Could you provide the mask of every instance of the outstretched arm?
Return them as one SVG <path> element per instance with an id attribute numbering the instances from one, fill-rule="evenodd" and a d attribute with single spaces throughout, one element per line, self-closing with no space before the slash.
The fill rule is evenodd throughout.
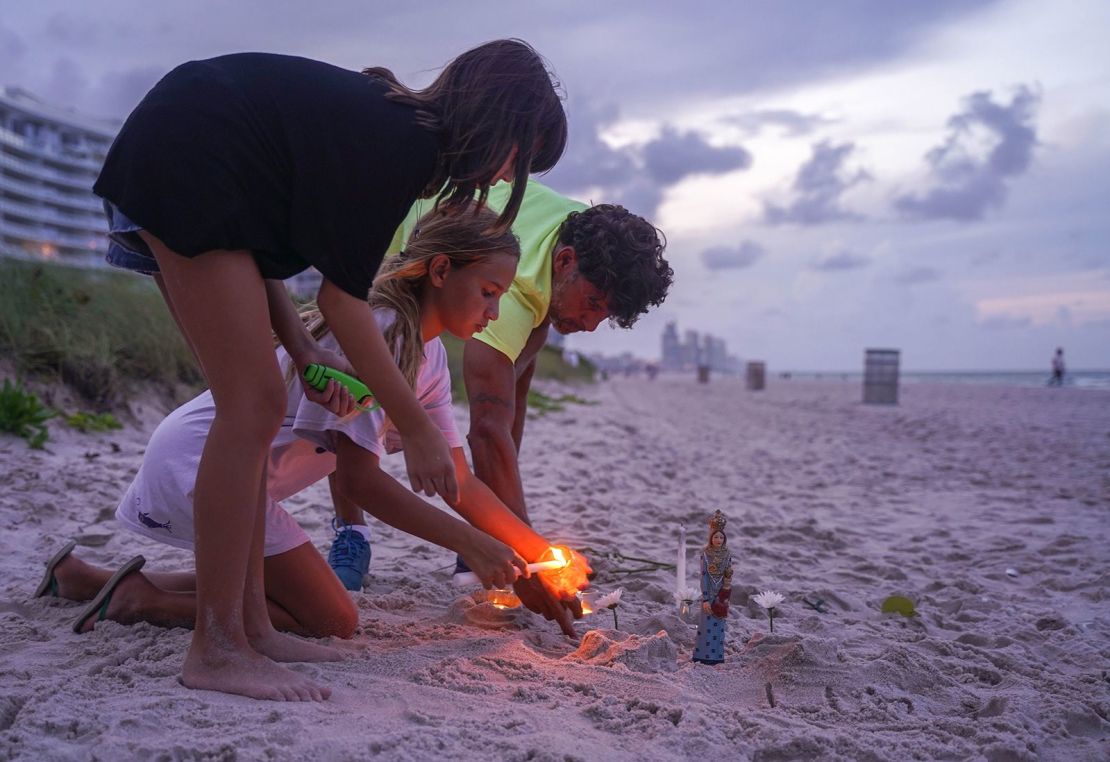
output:
<path id="1" fill-rule="evenodd" d="M 470 429 L 467 437 L 474 462 L 475 475 L 514 513 L 527 523 L 528 519 L 518 465 L 518 444 L 514 437 L 514 428 L 517 411 L 515 367 L 506 355 L 481 341 L 471 339 L 464 347 L 464 376 L 470 408 Z"/>
<path id="2" fill-rule="evenodd" d="M 407 490 L 393 478 L 380 469 L 378 457 L 339 433 L 336 452 L 337 459 L 336 484 L 341 494 L 364 510 L 384 522 L 405 532 L 452 550 L 461 555 L 486 586 L 506 587 L 517 577 L 517 569 L 526 574 L 526 562 L 507 545 L 436 508 Z"/>
<path id="3" fill-rule="evenodd" d="M 513 547 L 529 562 L 538 561 L 551 544 L 509 510 L 483 482 L 470 472 L 462 449 L 456 447 L 453 451 L 460 488 L 460 500 L 453 508 L 473 525 Z M 555 620 L 566 635 L 574 638 L 573 619 L 581 615 L 581 607 L 573 593 L 561 594 L 547 583 L 541 575 L 533 575 L 530 579 L 517 579 L 514 589 L 525 606 L 549 620 Z"/>
<path id="4" fill-rule="evenodd" d="M 548 541 L 537 533 L 527 524 L 507 508 L 487 486 L 470 471 L 462 448 L 454 448 L 452 452 L 456 467 L 456 475 L 460 485 L 460 499 L 451 507 L 471 524 L 511 546 L 529 562 L 537 562 L 549 547 Z"/>
<path id="5" fill-rule="evenodd" d="M 369 386 L 404 439 L 406 466 L 412 490 L 431 495 L 437 493 L 450 502 L 457 499 L 457 484 L 449 448 L 441 432 L 433 423 L 402 375 L 366 302 L 352 296 L 325 279 L 319 291 L 318 304 L 336 338 L 360 379 Z"/>

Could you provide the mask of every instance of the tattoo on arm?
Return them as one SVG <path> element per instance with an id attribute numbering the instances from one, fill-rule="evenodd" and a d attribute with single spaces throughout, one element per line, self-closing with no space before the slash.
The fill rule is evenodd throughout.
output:
<path id="1" fill-rule="evenodd" d="M 500 396 L 491 393 L 481 392 L 476 395 L 472 398 L 474 403 L 480 403 L 492 405 L 509 409 L 513 409 L 513 404 L 509 401 Z"/>

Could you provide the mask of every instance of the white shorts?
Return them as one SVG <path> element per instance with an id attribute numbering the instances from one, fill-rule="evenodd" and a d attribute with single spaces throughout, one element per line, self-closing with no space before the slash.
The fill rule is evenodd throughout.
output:
<path id="1" fill-rule="evenodd" d="M 117 508 L 116 517 L 127 528 L 151 539 L 184 549 L 195 549 L 193 500 L 197 470 L 212 418 L 211 406 L 198 399 L 172 412 L 157 428 L 148 445 L 141 467 Z M 268 557 L 284 553 L 311 540 L 309 536 L 273 497 L 266 496 L 264 555 Z"/>
<path id="2" fill-rule="evenodd" d="M 286 414 L 280 430 L 271 445 L 268 460 L 264 556 L 274 556 L 310 541 L 306 533 L 278 502 L 298 493 L 336 470 L 336 439 L 341 434 L 378 458 L 401 447 L 395 431 L 383 436 L 384 412 L 380 409 L 339 419 L 323 407 L 307 400 L 299 380 L 291 374 L 287 378 Z M 187 549 L 195 548 L 193 503 L 197 470 L 215 413 L 215 403 L 207 391 L 171 413 L 154 431 L 135 479 L 121 501 L 115 515 L 125 527 L 154 540 Z M 416 386 L 417 397 L 452 448 L 463 446 L 455 423 L 451 399 L 451 386 L 445 349 L 438 338 L 427 343 Z M 320 339 L 320 346 L 339 351 L 337 340 L 329 333 Z M 281 348 L 276 353 L 282 368 L 288 368 L 288 358 Z M 384 328 L 388 316 L 379 311 L 374 316 Z"/>

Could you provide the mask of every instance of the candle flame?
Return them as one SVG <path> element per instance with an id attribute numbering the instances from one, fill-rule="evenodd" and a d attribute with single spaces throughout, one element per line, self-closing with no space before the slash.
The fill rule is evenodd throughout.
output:
<path id="1" fill-rule="evenodd" d="M 553 546 L 548 548 L 542 559 L 552 564 L 553 568 L 538 572 L 547 585 L 555 590 L 563 597 L 573 596 L 588 585 L 587 575 L 591 572 L 589 565 L 584 557 L 565 546 Z"/>
<path id="2" fill-rule="evenodd" d="M 565 568 L 570 562 L 570 558 L 563 552 L 562 548 L 555 546 L 548 548 L 552 556 L 552 560 L 560 562 L 559 568 Z"/>

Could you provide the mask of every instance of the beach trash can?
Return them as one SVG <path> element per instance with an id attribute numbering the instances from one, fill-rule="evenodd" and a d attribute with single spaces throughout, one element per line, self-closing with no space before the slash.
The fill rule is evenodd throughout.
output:
<path id="1" fill-rule="evenodd" d="M 699 383 L 709 383 L 710 367 L 707 365 L 699 365 L 697 369 L 697 379 Z"/>
<path id="2" fill-rule="evenodd" d="M 765 362 L 759 361 L 754 361 L 746 363 L 746 389 L 753 391 L 765 390 L 765 385 L 766 369 Z"/>
<path id="3" fill-rule="evenodd" d="M 865 364 L 863 384 L 863 402 L 869 404 L 898 404 L 898 395 L 900 351 L 889 349 L 866 349 L 865 354 Z"/>

